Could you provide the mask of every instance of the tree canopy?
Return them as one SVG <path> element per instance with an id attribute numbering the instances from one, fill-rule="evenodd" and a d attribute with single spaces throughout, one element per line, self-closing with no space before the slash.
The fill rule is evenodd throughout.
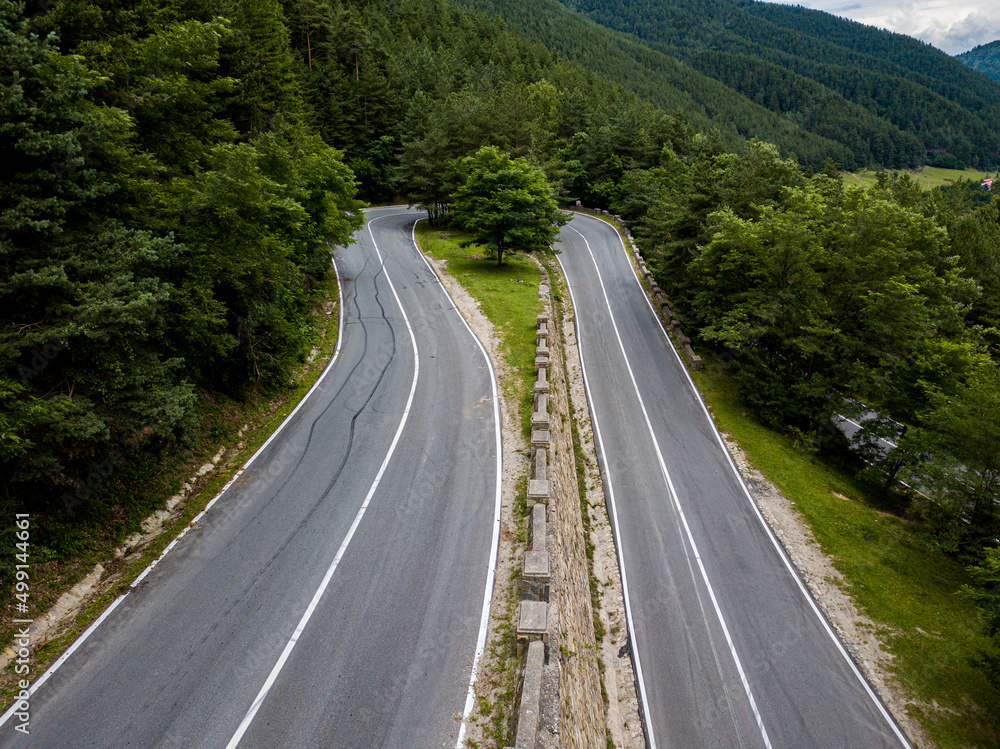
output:
<path id="1" fill-rule="evenodd" d="M 724 140 L 761 138 L 778 144 L 781 152 L 815 168 L 830 157 L 848 168 L 873 164 L 888 167 L 911 167 L 947 156 L 955 163 L 987 169 L 1000 165 L 1000 139 L 993 124 L 999 114 L 1000 84 L 974 72 L 957 60 L 921 41 L 816 11 L 777 3 L 736 0 L 573 0 L 564 4 L 553 0 L 461 0 L 502 16 L 528 36 L 539 39 L 578 63 L 614 79 L 658 102 L 669 97 L 697 123 L 697 109 L 709 113 Z M 996 54 L 995 46 L 980 48 L 973 59 L 985 66 Z M 645 73 L 656 65 L 659 81 L 647 81 Z M 641 72 L 618 78 L 619 70 L 631 68 Z"/>
<path id="2" fill-rule="evenodd" d="M 22 1 L 0 0 L 0 383 L 0 493 L 22 510 L 53 517 L 99 510 L 90 475 L 125 443 L 136 460 L 184 440 L 199 420 L 202 399 L 213 392 L 240 399 L 252 391 L 285 388 L 294 365 L 307 355 L 314 334 L 306 319 L 319 283 L 330 273 L 330 242 L 345 243 L 360 222 L 354 177 L 336 150 L 321 140 L 308 124 L 282 8 L 276 0 L 243 3 L 227 18 L 215 17 L 210 9 L 151 2 L 134 7 L 65 0 L 29 16 Z"/>
<path id="3" fill-rule="evenodd" d="M 556 239 L 560 228 L 569 218 L 560 212 L 553 192 L 543 171 L 523 158 L 513 158 L 493 146 L 485 146 L 473 155 L 465 158 L 458 169 L 464 178 L 453 196 L 452 218 L 467 229 L 496 256 L 498 265 L 502 264 L 505 253 L 512 251 L 533 252 L 546 251 Z"/>

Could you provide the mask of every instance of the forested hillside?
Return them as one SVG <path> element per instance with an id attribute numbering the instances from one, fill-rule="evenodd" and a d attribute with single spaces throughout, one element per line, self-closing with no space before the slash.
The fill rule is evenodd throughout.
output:
<path id="1" fill-rule="evenodd" d="M 10 510 L 33 513 L 33 545 L 52 558 L 78 549 L 67 528 L 106 517 L 110 505 L 132 501 L 128 469 L 102 473 L 111 455 L 138 465 L 187 440 L 210 399 L 281 390 L 315 339 L 308 313 L 329 273 L 330 243 L 345 243 L 359 222 L 359 201 L 406 199 L 449 221 L 464 158 L 489 145 L 542 169 L 561 201 L 611 209 L 627 220 L 697 346 L 726 360 L 754 415 L 819 452 L 829 417 L 858 403 L 908 426 L 894 453 L 874 457 L 866 476 L 891 491 L 902 477 L 924 489 L 906 510 L 927 526 L 932 544 L 984 569 L 984 610 L 1000 611 L 1000 501 L 1000 373 L 1000 203 L 977 184 L 959 184 L 924 195 L 907 179 L 883 175 L 869 192 L 844 188 L 836 165 L 907 164 L 947 157 L 984 165 L 998 161 L 996 89 L 985 77 L 916 43 L 798 9 L 717 0 L 698 6 L 578 1 L 575 6 L 657 46 L 657 50 L 586 20 L 549 0 L 222 0 L 0 2 L 0 494 Z M 989 653 L 995 677 L 1000 684 L 1000 653 Z"/>
<path id="2" fill-rule="evenodd" d="M 582 199 L 591 204 L 606 204 L 627 171 L 659 165 L 664 147 L 693 138 L 694 129 L 679 115 L 670 115 L 599 76 L 563 61 L 540 44 L 529 42 L 507 30 L 501 21 L 442 2 L 378 0 L 363 4 L 331 4 L 332 12 L 313 17 L 304 12 L 317 6 L 288 3 L 294 42 L 306 64 L 305 78 L 314 111 L 323 114 L 320 127 L 326 138 L 344 151 L 368 198 L 381 201 L 399 193 L 422 205 L 446 204 L 454 186 L 453 163 L 485 144 L 497 145 L 515 156 L 527 156 L 542 164 L 564 200 Z M 721 148 L 716 141 L 705 140 L 706 147 Z"/>
<path id="3" fill-rule="evenodd" d="M 969 51 L 956 56 L 958 60 L 1000 83 L 1000 40 L 978 46 Z"/>
<path id="4" fill-rule="evenodd" d="M 337 152 L 317 135 L 278 3 L 233 3 L 222 18 L 214 4 L 64 2 L 34 5 L 2 0 L 0 4 L 0 463 L 0 493 L 6 506 L 37 516 L 38 542 L 44 546 L 46 524 L 101 515 L 104 498 L 130 471 L 114 462 L 141 460 L 185 439 L 199 419 L 201 401 L 215 392 L 239 399 L 252 389 L 284 388 L 292 368 L 310 352 L 314 334 L 307 317 L 318 284 L 330 273 L 328 241 L 347 241 L 360 219 L 354 177 Z"/>
<path id="5" fill-rule="evenodd" d="M 989 168 L 1000 162 L 1000 136 L 995 125 L 1000 115 L 1000 86 L 975 74 L 949 56 L 917 40 L 837 18 L 825 13 L 778 4 L 729 0 L 568 0 L 565 6 L 606 27 L 629 34 L 655 50 L 675 58 L 815 135 L 834 140 L 851 152 L 845 160 L 832 152 L 827 154 L 849 166 L 861 164 L 906 167 L 924 163 L 959 164 Z M 574 36 L 568 25 L 539 19 L 551 15 L 543 3 L 526 15 L 523 0 L 468 0 L 502 15 L 531 36 Z M 778 143 L 786 154 L 790 150 L 762 131 L 753 135 Z M 593 64 L 579 57 L 580 64 Z"/>
<path id="6" fill-rule="evenodd" d="M 850 168 L 865 164 L 843 144 L 819 134 L 811 133 L 800 124 L 790 120 L 662 52 L 620 34 L 613 33 L 571 11 L 555 0 L 460 0 L 462 4 L 502 18 L 515 29 L 585 69 L 595 72 L 670 112 L 680 112 L 699 131 L 711 134 L 728 148 L 739 148 L 747 139 L 760 138 L 777 144 L 785 155 L 794 155 L 804 163 L 818 167 L 829 157 Z"/>

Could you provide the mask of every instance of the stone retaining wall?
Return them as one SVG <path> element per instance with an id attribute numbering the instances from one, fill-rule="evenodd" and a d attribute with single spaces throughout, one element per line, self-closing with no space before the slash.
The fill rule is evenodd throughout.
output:
<path id="1" fill-rule="evenodd" d="M 562 340 L 552 313 L 548 272 L 543 269 L 539 292 L 544 308 L 537 321 L 531 469 L 526 497 L 530 513 L 529 544 L 523 560 L 517 640 L 522 672 L 519 681 L 515 749 L 593 748 L 606 746 L 607 725 L 595 636 L 585 535 L 577 482 Z"/>

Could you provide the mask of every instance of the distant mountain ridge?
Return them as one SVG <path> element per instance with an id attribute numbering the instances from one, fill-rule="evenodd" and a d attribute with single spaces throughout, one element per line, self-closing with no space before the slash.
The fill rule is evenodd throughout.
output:
<path id="1" fill-rule="evenodd" d="M 804 8 L 742 0 L 525 0 L 459 0 L 463 4 L 500 16 L 524 35 L 664 106 L 649 89 L 665 83 L 649 65 L 666 69 L 665 57 L 685 64 L 669 76 L 674 102 L 694 122 L 707 116 L 724 135 L 770 140 L 807 163 L 816 163 L 818 151 L 850 168 L 868 165 L 907 167 L 939 161 L 989 168 L 1000 163 L 1000 85 L 973 72 L 968 66 L 923 42 Z M 601 33 L 593 24 L 618 34 L 610 37 Z"/>
<path id="2" fill-rule="evenodd" d="M 956 58 L 972 68 L 1000 83 L 1000 39 L 990 43 L 978 46 L 969 51 L 956 56 Z"/>
<path id="3" fill-rule="evenodd" d="M 691 125 L 700 131 L 714 135 L 726 148 L 736 149 L 747 140 L 755 137 L 777 144 L 785 155 L 796 155 L 804 163 L 820 167 L 828 157 L 848 166 L 863 166 L 868 162 L 856 160 L 853 153 L 840 143 L 808 131 L 800 125 L 733 91 L 723 84 L 704 75 L 673 57 L 625 35 L 606 28 L 569 9 L 557 0 L 456 0 L 457 4 L 502 18 L 510 28 L 585 69 L 598 74 L 653 103 L 669 113 L 680 111 Z"/>

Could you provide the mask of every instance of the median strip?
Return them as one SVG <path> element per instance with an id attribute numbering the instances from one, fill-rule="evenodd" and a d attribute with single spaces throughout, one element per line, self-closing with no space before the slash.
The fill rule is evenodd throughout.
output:
<path id="1" fill-rule="evenodd" d="M 534 749 L 537 735 L 543 670 L 547 657 L 550 568 L 546 539 L 550 484 L 547 477 L 547 458 L 550 445 L 548 402 L 547 390 L 539 389 L 540 383 L 546 383 L 549 358 L 547 323 L 550 298 L 547 272 L 543 269 L 537 293 L 545 311 L 537 317 L 536 353 L 536 378 L 532 422 L 533 478 L 529 480 L 527 502 L 531 515 L 531 549 L 525 552 L 521 580 L 522 600 L 520 604 L 516 637 L 518 657 L 523 663 L 515 749 Z"/>
<path id="2" fill-rule="evenodd" d="M 432 227 L 421 221 L 416 230 L 418 240 L 461 311 L 490 352 L 504 385 L 504 508 L 502 538 L 486 657 L 476 689 L 476 708 L 467 728 L 466 745 L 488 748 L 570 746 L 642 749 L 644 741 L 613 539 L 597 464 L 566 282 L 554 260 L 537 264 L 520 253 L 507 255 L 501 268 L 482 260 L 475 247 L 463 244 L 466 233 Z M 532 414 L 548 416 L 548 428 L 531 428 Z M 544 609 L 544 636 L 536 617 Z M 522 621 L 522 602 L 541 605 L 525 607 Z M 540 674 L 541 691 L 533 689 Z"/>

